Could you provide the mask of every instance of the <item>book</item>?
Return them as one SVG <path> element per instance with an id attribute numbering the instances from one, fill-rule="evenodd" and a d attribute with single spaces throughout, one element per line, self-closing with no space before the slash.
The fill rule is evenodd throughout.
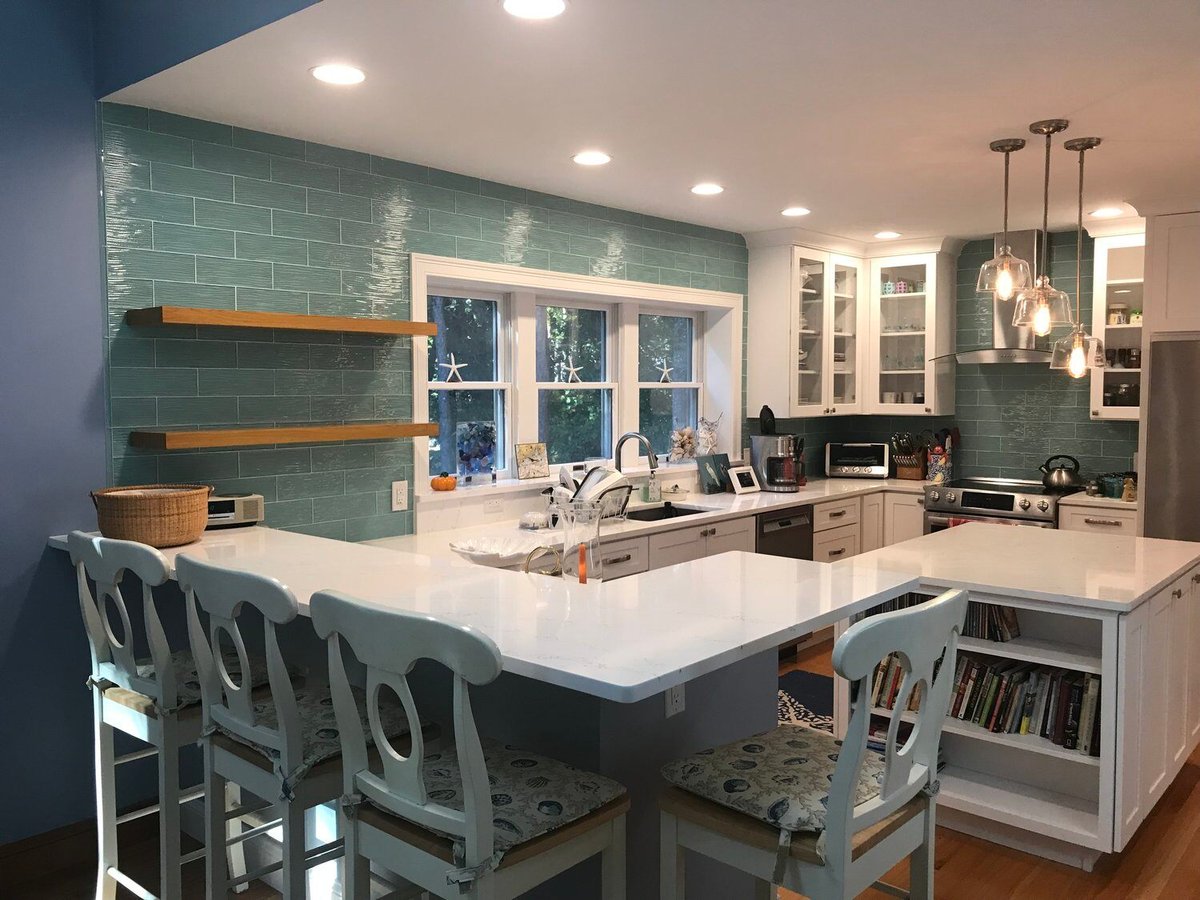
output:
<path id="1" fill-rule="evenodd" d="M 1077 749 L 1079 738 L 1081 709 L 1085 685 L 1084 677 L 1076 675 L 1071 678 L 1063 730 L 1063 748 L 1069 750 Z"/>
<path id="2" fill-rule="evenodd" d="M 1089 673 L 1086 677 L 1086 685 L 1079 720 L 1079 740 L 1077 748 L 1082 755 L 1090 755 L 1092 736 L 1092 722 L 1097 710 L 1098 700 L 1098 679 Z"/>

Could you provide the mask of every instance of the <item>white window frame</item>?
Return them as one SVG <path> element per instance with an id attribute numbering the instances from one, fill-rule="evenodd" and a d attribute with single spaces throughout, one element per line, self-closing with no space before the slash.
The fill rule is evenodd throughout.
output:
<path id="1" fill-rule="evenodd" d="M 535 298 L 533 317 L 535 327 L 533 351 L 536 378 L 536 352 L 540 336 L 536 334 L 536 308 L 540 306 L 599 311 L 605 314 L 605 341 L 603 365 L 606 380 L 593 382 L 533 382 L 534 394 L 543 390 L 609 390 L 610 421 L 607 428 L 614 441 L 621 432 L 616 431 L 621 420 L 618 390 L 619 378 L 613 379 L 614 373 L 620 375 L 618 358 L 619 330 L 616 324 L 618 309 L 617 304 L 574 300 L 539 294 Z M 550 464 L 556 466 L 578 464 L 585 460 L 561 460 Z M 535 440 L 540 440 L 540 423 L 535 414 L 534 426 L 539 435 Z"/>
<path id="2" fill-rule="evenodd" d="M 510 354 L 505 393 L 507 458 L 512 467 L 512 443 L 538 441 L 535 342 L 535 308 L 539 303 L 548 305 L 599 304 L 609 309 L 609 328 L 617 330 L 615 342 L 610 336 L 608 377 L 612 385 L 613 435 L 639 428 L 638 317 L 641 312 L 692 315 L 698 327 L 694 329 L 693 379 L 700 377 L 698 415 L 713 419 L 724 413 L 716 450 L 740 455 L 741 424 L 743 420 L 742 386 L 744 299 L 741 294 L 644 283 L 412 253 L 410 294 L 413 321 L 426 321 L 429 293 L 451 296 L 478 295 L 483 291 L 507 295 L 507 341 L 500 352 Z M 425 422 L 429 420 L 428 341 L 413 340 L 413 421 Z M 428 438 L 415 438 L 414 443 L 414 477 L 417 495 L 429 497 Z M 627 472 L 645 467 L 632 441 L 623 448 L 622 462 Z M 501 485 L 506 490 L 542 486 L 537 481 Z"/>
<path id="3" fill-rule="evenodd" d="M 703 371 L 704 321 L 704 313 L 700 310 L 657 307 L 653 306 L 639 306 L 637 325 L 640 333 L 640 316 L 645 315 L 657 315 L 691 319 L 693 324 L 691 363 L 691 380 L 684 382 L 648 382 L 638 381 L 639 400 L 636 429 L 641 431 L 640 412 L 640 392 L 644 389 L 675 389 L 684 390 L 691 389 L 697 391 L 697 427 L 699 417 L 703 415 L 704 381 Z M 640 376 L 640 338 L 634 352 L 639 356 L 637 371 Z M 660 456 L 665 455 L 668 448 L 657 448 Z"/>
<path id="4" fill-rule="evenodd" d="M 428 299 L 430 295 L 456 299 L 486 300 L 496 302 L 498 320 L 496 333 L 497 349 L 497 381 L 466 380 L 453 382 L 428 380 L 428 348 L 421 375 L 427 386 L 423 393 L 426 421 L 429 416 L 429 393 L 433 391 L 503 391 L 503 422 L 498 429 L 509 446 L 504 449 L 502 455 L 506 462 L 505 470 L 513 464 L 510 435 L 507 429 L 513 418 L 513 404 L 514 384 L 512 359 L 514 343 L 511 332 L 512 315 L 510 298 L 504 293 L 461 286 L 457 289 L 437 290 L 425 295 L 421 304 L 426 317 L 428 316 Z M 428 438 L 424 438 L 424 457 L 426 473 L 429 473 L 429 457 Z M 453 440 L 453 436 L 439 436 L 439 440 Z M 414 345 L 425 341 L 415 340 Z M 414 411 L 417 402 L 414 396 Z"/>

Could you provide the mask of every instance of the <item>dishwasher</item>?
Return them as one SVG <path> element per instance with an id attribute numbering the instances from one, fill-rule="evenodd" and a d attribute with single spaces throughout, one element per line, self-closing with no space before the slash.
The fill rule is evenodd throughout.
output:
<path id="1" fill-rule="evenodd" d="M 812 560 L 814 536 L 812 504 L 758 515 L 757 522 L 756 553 L 808 560 Z"/>

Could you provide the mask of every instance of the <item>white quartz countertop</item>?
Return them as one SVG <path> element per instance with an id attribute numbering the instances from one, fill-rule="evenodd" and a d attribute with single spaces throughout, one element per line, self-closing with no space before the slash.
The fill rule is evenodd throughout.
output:
<path id="1" fill-rule="evenodd" d="M 846 618 L 916 587 L 916 577 L 891 573 L 879 565 L 828 564 L 743 553 L 727 553 L 606 583 L 581 585 L 561 579 L 486 568 L 462 561 L 332 540 L 261 527 L 206 532 L 197 543 L 163 551 L 171 562 L 181 553 L 276 578 L 291 588 L 305 613 L 312 593 L 332 588 L 376 605 L 429 614 L 476 627 L 497 641 L 507 671 L 620 702 L 637 701 Z M 65 550 L 65 537 L 52 537 L 50 545 Z"/>
<path id="2" fill-rule="evenodd" d="M 1100 496 L 1090 496 L 1083 492 L 1079 492 L 1060 498 L 1059 506 L 1070 506 L 1088 508 L 1118 509 L 1136 512 L 1139 503 L 1135 500 L 1130 502 L 1118 499 Z"/>
<path id="3" fill-rule="evenodd" d="M 825 478 L 811 481 L 797 492 L 787 493 L 763 492 L 739 495 L 728 493 L 706 495 L 697 491 L 677 495 L 663 494 L 663 500 L 682 507 L 705 508 L 704 512 L 661 521 L 605 520 L 601 527 L 601 541 L 606 542 L 653 533 L 712 524 L 719 521 L 745 517 L 771 511 L 889 491 L 922 494 L 927 482 L 895 479 Z M 513 537 L 528 541 L 530 547 L 553 541 L 554 530 L 535 532 L 519 528 L 517 519 L 486 521 L 482 515 L 479 525 L 373 540 L 365 543 L 388 549 L 434 556 L 451 554 L 449 543 L 453 540 L 483 537 Z M 628 509 L 662 505 L 639 503 L 636 491 Z"/>
<path id="4" fill-rule="evenodd" d="M 1123 612 L 1133 609 L 1200 562 L 1200 543 L 975 523 L 969 523 L 863 554 L 848 561 L 835 563 L 835 568 L 846 564 L 878 566 L 880 570 L 908 573 L 919 577 L 924 586 L 938 588 L 964 588 L 976 592 Z"/>

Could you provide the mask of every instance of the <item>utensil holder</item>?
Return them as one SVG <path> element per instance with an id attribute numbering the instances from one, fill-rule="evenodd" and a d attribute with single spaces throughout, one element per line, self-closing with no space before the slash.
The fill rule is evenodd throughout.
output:
<path id="1" fill-rule="evenodd" d="M 952 480 L 952 464 L 950 452 L 940 454 L 932 453 L 929 458 L 928 465 L 928 482 L 935 484 L 945 484 Z"/>
<path id="2" fill-rule="evenodd" d="M 896 478 L 903 480 L 924 480 L 926 475 L 926 452 L 922 450 L 916 454 L 910 455 L 896 455 L 892 457 L 896 465 Z"/>

